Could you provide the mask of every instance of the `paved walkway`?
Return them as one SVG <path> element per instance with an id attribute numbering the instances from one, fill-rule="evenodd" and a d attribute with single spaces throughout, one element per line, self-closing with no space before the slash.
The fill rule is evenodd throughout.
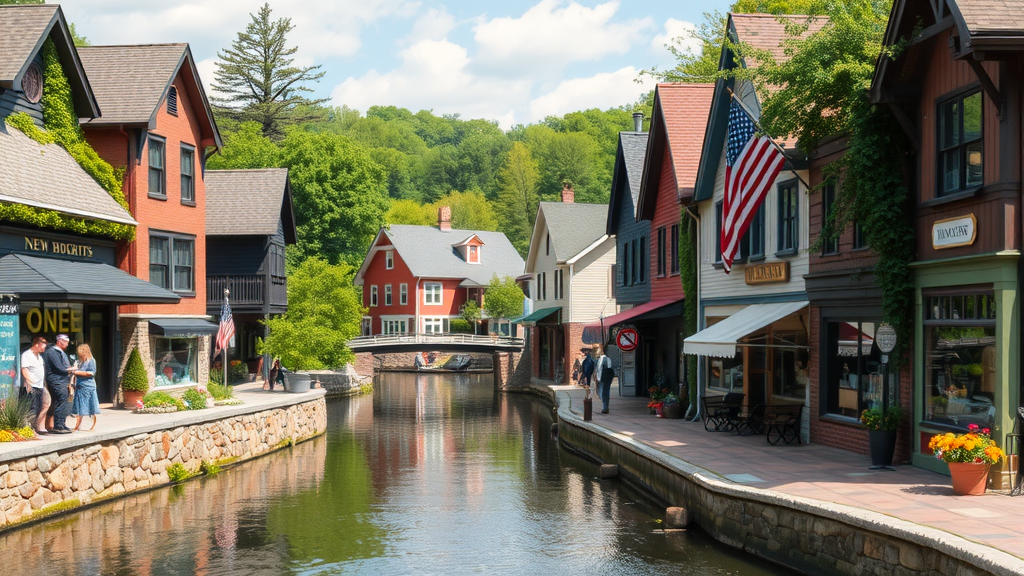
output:
<path id="1" fill-rule="evenodd" d="M 63 451 L 114 439 L 221 419 L 243 414 L 301 403 L 323 395 L 324 389 L 314 389 L 306 393 L 288 393 L 280 390 L 262 391 L 262 382 L 234 386 L 234 396 L 242 400 L 242 405 L 224 406 L 192 411 L 185 411 L 162 414 L 135 414 L 125 409 L 114 409 L 111 403 L 102 404 L 95 431 L 81 431 L 63 435 L 45 435 L 29 441 L 0 443 L 0 463 L 24 459 L 53 452 Z M 91 424 L 91 418 L 85 417 L 81 428 L 88 428 Z M 68 417 L 67 422 L 69 427 L 74 428 L 75 418 Z"/>
<path id="2" fill-rule="evenodd" d="M 944 531 L 985 547 L 991 547 L 1024 560 L 1024 496 L 1010 497 L 1004 493 L 990 492 L 983 496 L 957 496 L 953 494 L 949 477 L 907 465 L 895 467 L 896 471 L 871 471 L 869 458 L 842 450 L 818 445 L 769 445 L 763 436 L 739 436 L 733 433 L 707 432 L 701 423 L 658 418 L 649 414 L 646 398 L 621 398 L 612 396 L 609 415 L 600 414 L 600 400 L 595 398 L 592 423 L 607 430 L 609 434 L 625 436 L 692 464 L 726 480 L 749 487 L 867 510 Z M 570 411 L 582 417 L 583 389 L 571 386 L 551 386 L 560 402 L 568 401 Z"/>

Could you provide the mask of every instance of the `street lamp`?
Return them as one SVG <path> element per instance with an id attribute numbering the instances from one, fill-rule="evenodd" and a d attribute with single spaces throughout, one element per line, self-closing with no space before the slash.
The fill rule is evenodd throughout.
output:
<path id="1" fill-rule="evenodd" d="M 875 334 L 875 343 L 879 348 L 882 353 L 881 361 L 882 365 L 882 397 L 881 416 L 883 424 L 886 420 L 890 396 L 888 368 L 889 355 L 895 347 L 897 340 L 897 335 L 895 329 L 890 325 L 886 323 L 881 323 L 878 327 Z M 882 465 L 870 467 L 873 469 L 894 470 L 890 467 Z"/>

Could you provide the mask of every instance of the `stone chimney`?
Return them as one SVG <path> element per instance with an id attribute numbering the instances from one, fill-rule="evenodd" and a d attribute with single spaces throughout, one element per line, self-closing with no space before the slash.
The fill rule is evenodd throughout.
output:
<path id="1" fill-rule="evenodd" d="M 565 182 L 563 184 L 563 188 L 561 192 L 561 199 L 562 203 L 570 204 L 574 203 L 574 188 L 571 183 Z"/>
<path id="2" fill-rule="evenodd" d="M 636 112 L 632 114 L 634 122 L 634 132 L 643 132 L 643 128 L 644 112 Z"/>
<path id="3" fill-rule="evenodd" d="M 441 232 L 451 232 L 451 208 L 448 206 L 441 206 L 438 211 L 438 227 Z"/>

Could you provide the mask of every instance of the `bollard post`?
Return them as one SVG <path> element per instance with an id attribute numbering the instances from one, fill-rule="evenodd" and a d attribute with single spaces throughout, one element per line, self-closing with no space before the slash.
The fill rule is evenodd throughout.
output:
<path id="1" fill-rule="evenodd" d="M 584 406 L 583 415 L 583 421 L 592 421 L 592 406 L 593 402 L 591 398 L 585 398 L 583 401 L 583 408 Z"/>

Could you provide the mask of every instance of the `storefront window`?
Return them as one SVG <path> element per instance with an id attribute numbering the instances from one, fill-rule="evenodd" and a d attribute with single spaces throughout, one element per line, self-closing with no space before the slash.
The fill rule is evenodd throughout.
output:
<path id="1" fill-rule="evenodd" d="M 779 399 L 801 403 L 805 400 L 808 381 L 808 371 L 807 335 L 803 332 L 775 332 L 774 337 L 776 345 L 773 349 L 772 382 L 772 401 Z"/>
<path id="2" fill-rule="evenodd" d="M 925 343 L 925 389 L 924 419 L 929 422 L 965 429 L 971 424 L 987 427 L 993 427 L 995 415 L 994 397 L 997 386 L 997 364 L 995 326 L 996 300 L 991 294 L 952 295 L 926 298 Z"/>
<path id="3" fill-rule="evenodd" d="M 71 346 L 67 353 L 74 353 L 74 346 L 85 342 L 85 326 L 84 305 L 79 303 L 22 301 L 19 306 L 21 339 L 23 346 L 27 347 L 33 337 L 38 336 L 43 336 L 47 338 L 48 343 L 53 343 L 57 334 L 64 333 L 69 335 Z"/>
<path id="4" fill-rule="evenodd" d="M 193 337 L 179 338 L 166 338 L 156 337 L 155 341 L 154 350 L 156 378 L 156 386 L 184 385 L 197 383 L 198 373 L 197 368 L 198 346 L 198 339 Z"/>
<path id="5" fill-rule="evenodd" d="M 743 392 L 743 348 L 738 348 L 735 358 L 707 358 L 708 387 L 725 392 Z"/>
<path id="6" fill-rule="evenodd" d="M 862 411 L 882 402 L 882 377 L 881 352 L 874 343 L 874 336 L 877 324 L 873 322 L 847 321 L 827 322 L 827 335 L 828 341 L 822 376 L 827 399 L 826 412 L 856 418 Z M 897 390 L 898 373 L 890 372 L 890 390 Z"/>

